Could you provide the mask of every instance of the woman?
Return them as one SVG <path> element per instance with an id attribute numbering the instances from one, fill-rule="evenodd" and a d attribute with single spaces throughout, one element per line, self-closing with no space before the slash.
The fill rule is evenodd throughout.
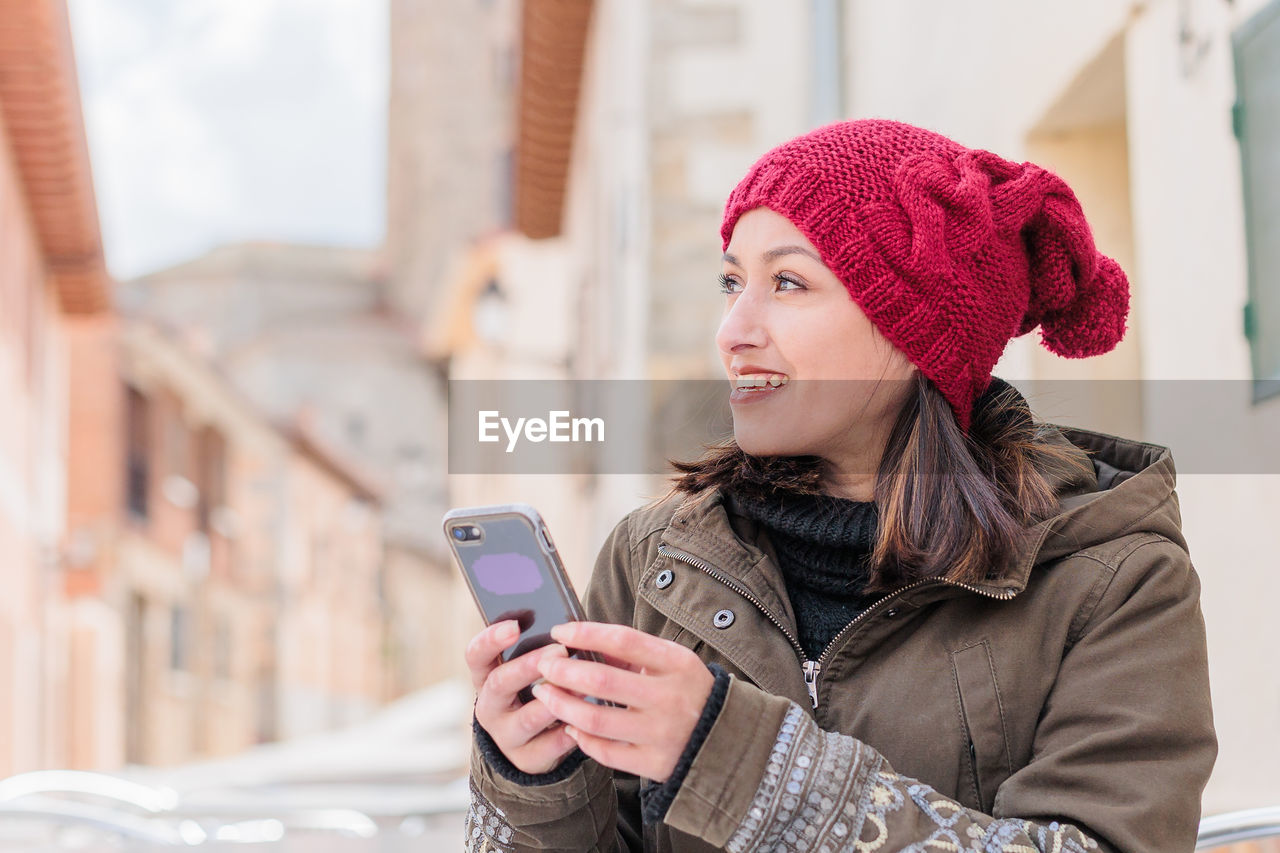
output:
<path id="1" fill-rule="evenodd" d="M 671 494 L 624 517 L 601 549 L 583 604 L 591 621 L 554 630 L 558 644 L 498 666 L 516 626 L 498 623 L 476 635 L 466 653 L 477 691 L 468 850 L 774 850 L 1191 851 L 1204 788 L 1216 754 L 1198 583 L 1181 530 L 1173 462 L 1166 447 L 1036 422 L 1019 392 L 990 373 L 1009 340 L 1039 327 L 1045 347 L 1066 358 L 1109 352 L 1124 336 L 1129 284 L 1117 263 L 1098 253 L 1075 194 L 1055 175 L 896 121 L 862 120 L 828 125 L 780 146 L 757 162 L 728 199 L 722 228 L 725 311 L 716 342 L 733 390 L 734 439 L 685 464 Z M 566 658 L 565 647 L 599 651 L 605 664 Z M 516 692 L 538 680 L 531 703 L 520 705 Z"/>

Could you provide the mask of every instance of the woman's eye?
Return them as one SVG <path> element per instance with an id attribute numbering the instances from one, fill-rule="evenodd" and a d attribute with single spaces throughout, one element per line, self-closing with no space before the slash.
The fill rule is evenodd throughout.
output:
<path id="1" fill-rule="evenodd" d="M 779 289 L 786 289 L 782 287 L 785 284 L 793 285 L 791 289 L 806 289 L 804 285 L 797 281 L 782 274 L 776 274 L 772 277 Z"/>
<path id="2" fill-rule="evenodd" d="M 734 293 L 738 284 L 736 280 L 729 277 L 724 274 L 718 275 L 719 288 L 722 293 Z"/>

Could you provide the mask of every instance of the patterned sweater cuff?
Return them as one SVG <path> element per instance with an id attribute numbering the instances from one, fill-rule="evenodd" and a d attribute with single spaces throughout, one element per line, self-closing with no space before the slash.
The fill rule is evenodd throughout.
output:
<path id="1" fill-rule="evenodd" d="M 675 798 L 692 763 L 722 709 L 730 680 L 727 672 L 716 663 L 708 663 L 707 667 L 716 677 L 700 717 L 684 750 L 678 760 L 672 773 L 664 783 L 657 783 L 647 779 L 641 786 L 642 816 L 644 824 L 656 824 L 661 822 Z"/>
<path id="2" fill-rule="evenodd" d="M 524 786 L 539 786 L 553 784 L 570 777 L 587 756 L 580 749 L 576 749 L 564 758 L 558 766 L 548 772 L 540 774 L 530 774 L 516 768 L 502 752 L 488 733 L 473 716 L 473 731 L 477 746 L 489 766 L 501 777 L 511 782 Z"/>

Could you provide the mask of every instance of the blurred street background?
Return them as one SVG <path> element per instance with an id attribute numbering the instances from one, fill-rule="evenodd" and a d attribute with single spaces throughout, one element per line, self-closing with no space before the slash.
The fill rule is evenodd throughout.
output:
<path id="1" fill-rule="evenodd" d="M 1060 174 L 1078 194 L 1101 249 L 1127 270 L 1134 293 L 1127 337 L 1112 353 L 1079 362 L 1055 358 L 1031 334 L 1013 342 L 994 372 L 1007 379 L 1096 379 L 1097 394 L 1082 406 L 1031 399 L 1043 419 L 1159 442 L 1162 412 L 1139 395 L 1107 395 L 1105 380 L 1232 380 L 1247 390 L 1221 418 L 1262 437 L 1280 437 L 1280 372 L 1280 0 L 971 0 L 0 0 L 0 724 L 0 851 L 17 816 L 68 847 L 106 801 L 117 833 L 137 846 L 312 838 L 294 850 L 455 849 L 461 837 L 472 707 L 461 649 L 481 623 L 445 547 L 439 518 L 451 506 L 528 501 L 543 513 L 580 591 L 605 535 L 627 511 L 666 491 L 661 475 L 450 475 L 446 450 L 450 379 L 710 379 L 722 375 L 713 340 L 719 317 L 720 215 L 728 192 L 764 150 L 820 124 L 850 117 L 898 118 Z M 1280 804 L 1280 622 L 1280 473 L 1179 473 L 1185 535 L 1202 581 L 1220 751 L 1204 814 Z"/>

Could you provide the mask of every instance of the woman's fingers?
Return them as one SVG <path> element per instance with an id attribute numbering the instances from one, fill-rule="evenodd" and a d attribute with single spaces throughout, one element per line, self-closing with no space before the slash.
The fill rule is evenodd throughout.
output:
<path id="1" fill-rule="evenodd" d="M 528 773 L 545 773 L 555 768 L 578 744 L 566 733 L 564 727 L 559 726 L 553 729 L 543 732 L 522 746 L 513 749 L 508 758 L 518 767 Z"/>
<path id="2" fill-rule="evenodd" d="M 606 766 L 654 779 L 656 774 L 645 766 L 645 752 L 632 744 L 596 736 L 567 725 L 564 730 L 567 736 L 573 739 L 587 756 Z M 669 769 L 656 778 L 663 778 L 671 774 Z"/>
<path id="3" fill-rule="evenodd" d="M 543 656 L 554 656 L 566 654 L 563 647 L 554 645 L 543 649 L 538 649 L 520 656 L 493 669 L 485 680 L 477 697 L 477 716 L 483 711 L 490 714 L 498 713 L 520 707 L 516 697 L 519 692 L 541 677 L 538 665 Z"/>
<path id="4" fill-rule="evenodd" d="M 512 744 L 525 744 L 535 739 L 552 725 L 560 723 L 558 719 L 543 702 L 536 699 L 505 716 L 499 725 L 507 730 L 507 741 Z"/>
<path id="5" fill-rule="evenodd" d="M 644 741 L 646 734 L 642 729 L 644 719 L 629 709 L 614 708 L 591 703 L 547 682 L 543 682 L 533 687 L 533 693 L 558 719 L 579 730 L 605 738 L 622 741 Z"/>
<path id="6" fill-rule="evenodd" d="M 603 699 L 631 707 L 647 706 L 652 703 L 653 697 L 649 681 L 642 675 L 603 663 L 549 655 L 539 660 L 538 669 L 543 677 L 555 685 L 582 695 Z"/>
<path id="7" fill-rule="evenodd" d="M 640 668 L 653 673 L 665 673 L 678 664 L 683 656 L 694 655 L 690 650 L 677 644 L 624 625 L 579 621 L 556 625 L 551 631 L 552 638 L 570 648 L 594 651 L 625 662 L 633 668 Z"/>
<path id="8" fill-rule="evenodd" d="M 465 656 L 477 694 L 475 709 L 476 719 L 511 763 L 525 773 L 544 773 L 558 765 L 576 746 L 547 706 L 537 700 L 522 704 L 517 701 L 517 693 L 542 676 L 537 668 L 541 656 L 566 656 L 564 646 L 555 645 L 530 652 L 505 663 L 501 661 L 501 653 L 513 644 L 520 633 L 515 621 L 507 620 L 487 627 L 475 635 L 468 644 Z"/>
<path id="9" fill-rule="evenodd" d="M 574 621 L 553 628 L 552 637 L 558 642 L 502 664 L 501 654 L 518 636 L 518 625 L 498 623 L 477 635 L 467 647 L 467 660 L 477 686 L 476 718 L 515 767 L 529 773 L 542 773 L 554 767 L 577 746 L 603 764 L 658 781 L 666 780 L 687 743 L 715 678 L 692 650 L 626 626 Z M 522 705 L 516 695 L 532 683 L 536 700 Z M 598 655 L 600 659 L 569 659 L 566 647 Z M 619 708 L 587 701 L 585 697 L 619 704 Z"/>
<path id="10" fill-rule="evenodd" d="M 558 642 L 503 663 L 500 656 L 519 636 L 518 625 L 509 620 L 485 628 L 469 642 L 466 657 L 477 692 L 475 717 L 514 766 L 528 773 L 543 773 L 558 765 L 576 746 L 605 765 L 660 781 L 667 777 L 686 744 L 714 679 L 697 655 L 685 647 L 623 625 L 574 621 L 555 627 L 551 636 Z M 516 695 L 533 683 L 536 700 L 522 705 Z M 567 648 L 594 653 L 599 659 L 569 659 Z M 626 706 L 614 707 L 586 701 L 586 696 Z"/>
<path id="11" fill-rule="evenodd" d="M 632 665 L 624 660 L 605 654 L 597 652 L 596 655 L 607 665 L 626 671 L 639 672 L 640 668 Z"/>
<path id="12" fill-rule="evenodd" d="M 474 689 L 479 691 L 486 678 L 500 663 L 500 654 L 515 642 L 520 630 L 515 620 L 505 620 L 489 626 L 474 635 L 467 645 L 464 656 L 470 672 Z"/>

